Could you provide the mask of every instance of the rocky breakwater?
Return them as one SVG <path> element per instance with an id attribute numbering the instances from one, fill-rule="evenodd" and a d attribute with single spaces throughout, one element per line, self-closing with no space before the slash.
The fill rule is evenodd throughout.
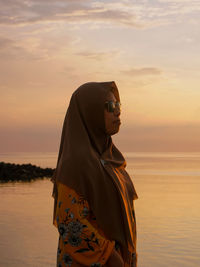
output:
<path id="1" fill-rule="evenodd" d="M 49 168 L 43 168 L 30 164 L 16 164 L 10 163 L 0 162 L 0 182 L 17 181 L 29 181 L 40 178 L 48 177 L 52 177 L 53 173 L 55 169 Z"/>

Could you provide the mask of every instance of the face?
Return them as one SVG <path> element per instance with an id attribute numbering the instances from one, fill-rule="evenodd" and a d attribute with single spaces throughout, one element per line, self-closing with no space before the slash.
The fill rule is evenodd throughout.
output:
<path id="1" fill-rule="evenodd" d="M 121 113 L 119 108 L 117 106 L 114 111 L 115 112 L 108 112 L 106 108 L 106 106 L 104 110 L 104 114 L 105 122 L 106 132 L 108 135 L 112 135 L 116 134 L 119 130 L 120 124 L 121 124 L 120 119 L 120 115 Z M 107 96 L 106 101 L 112 101 L 116 102 L 117 101 L 113 93 L 111 91 Z"/>

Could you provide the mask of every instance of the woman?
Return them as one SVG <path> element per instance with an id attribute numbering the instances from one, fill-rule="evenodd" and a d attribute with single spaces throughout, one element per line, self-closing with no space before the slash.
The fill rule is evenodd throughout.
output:
<path id="1" fill-rule="evenodd" d="M 126 163 L 123 156 L 113 143 L 111 136 L 119 131 L 120 123 L 120 99 L 117 87 L 114 82 L 105 82 L 95 83 L 93 82 L 84 84 L 77 89 L 72 95 L 68 109 L 64 121 L 58 158 L 56 169 L 52 178 L 52 182 L 54 182 L 53 194 L 54 200 L 54 207 L 53 224 L 58 228 L 59 236 L 57 259 L 57 266 L 89 266 L 98 267 L 102 266 L 125 267 L 137 265 L 136 241 L 136 226 L 133 201 L 138 198 L 132 182 L 128 174 L 125 169 Z"/>

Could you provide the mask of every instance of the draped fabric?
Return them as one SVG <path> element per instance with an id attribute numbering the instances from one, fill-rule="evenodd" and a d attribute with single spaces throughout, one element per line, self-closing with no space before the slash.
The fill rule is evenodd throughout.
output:
<path id="1" fill-rule="evenodd" d="M 106 237 L 101 228 L 99 228 L 98 223 L 88 204 L 87 200 L 83 198 L 83 196 L 79 195 L 72 189 L 63 184 L 58 182 L 58 205 L 56 211 L 56 219 L 58 226 L 59 238 L 58 242 L 57 259 L 57 267 L 66 266 L 75 267 L 88 266 L 92 267 L 105 266 L 106 263 L 116 245 L 115 240 L 111 241 Z M 117 250 L 119 253 L 121 252 Z"/>
<path id="2" fill-rule="evenodd" d="M 77 89 L 72 95 L 63 124 L 60 146 L 56 168 L 52 178 L 54 184 L 52 196 L 55 198 L 53 222 L 56 226 L 56 221 L 55 216 L 57 204 L 57 181 L 58 181 L 72 188 L 79 194 L 83 195 L 87 200 L 100 226 L 110 240 L 117 240 L 121 246 L 124 261 L 130 262 L 130 254 L 129 247 L 136 249 L 136 235 L 134 229 L 135 220 L 132 212 L 133 206 L 133 201 L 138 198 L 133 184 L 129 174 L 125 171 L 126 162 L 122 154 L 113 143 L 111 137 L 106 133 L 104 115 L 105 103 L 108 93 L 112 92 L 117 100 L 120 101 L 119 93 L 115 82 L 93 82 L 84 84 Z"/>

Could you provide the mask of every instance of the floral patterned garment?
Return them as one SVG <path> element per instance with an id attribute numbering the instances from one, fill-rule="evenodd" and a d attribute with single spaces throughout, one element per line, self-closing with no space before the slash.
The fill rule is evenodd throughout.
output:
<path id="1" fill-rule="evenodd" d="M 74 267 L 77 266 L 81 266 L 100 267 L 104 265 L 108 259 L 115 245 L 115 241 L 111 241 L 107 239 L 105 235 L 98 225 L 95 217 L 89 207 L 89 205 L 86 199 L 79 195 L 72 189 L 58 182 L 58 204 L 56 214 L 56 219 L 58 228 L 59 236 L 57 256 L 57 267 L 70 266 Z"/>

